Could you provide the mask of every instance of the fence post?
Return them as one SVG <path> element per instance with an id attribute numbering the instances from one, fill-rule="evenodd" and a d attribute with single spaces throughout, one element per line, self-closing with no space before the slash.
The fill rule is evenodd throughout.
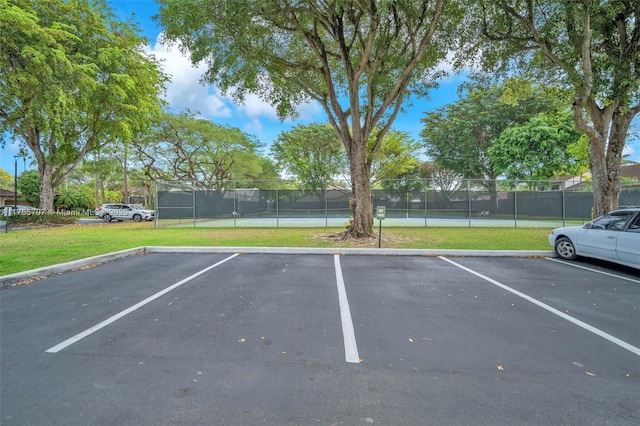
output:
<path id="1" fill-rule="evenodd" d="M 518 179 L 516 178 L 514 182 L 514 227 L 517 228 L 517 193 L 518 183 Z"/>
<path id="2" fill-rule="evenodd" d="M 424 179 L 424 226 L 427 227 L 427 215 L 428 207 L 427 203 L 428 189 L 428 185 L 427 187 L 428 182 L 427 179 Z"/>
<path id="3" fill-rule="evenodd" d="M 196 225 L 196 217 L 197 219 L 196 212 L 196 192 L 195 183 L 191 182 L 192 194 L 192 202 L 193 222 L 193 226 L 195 229 Z"/>
<path id="4" fill-rule="evenodd" d="M 279 186 L 277 181 L 276 184 L 276 227 L 279 228 Z"/>
<path id="5" fill-rule="evenodd" d="M 234 228 L 238 227 L 237 226 L 237 214 L 238 216 L 237 209 L 237 198 L 236 185 L 236 181 L 233 181 L 234 201 L 233 215 L 234 219 Z"/>
<path id="6" fill-rule="evenodd" d="M 328 186 L 325 182 L 324 188 L 325 200 L 325 228 L 328 228 Z"/>
<path id="7" fill-rule="evenodd" d="M 154 204 L 155 208 L 154 223 L 154 229 L 158 228 L 159 213 L 158 202 L 157 204 L 158 196 L 158 181 L 154 179 L 154 200 L 155 200 Z"/>
<path id="8" fill-rule="evenodd" d="M 468 209 L 468 226 L 471 227 L 471 204 L 470 185 L 470 179 L 467 179 L 467 189 Z"/>
<path id="9" fill-rule="evenodd" d="M 561 191 L 561 199 L 562 215 L 562 219 L 563 227 L 566 226 L 565 219 L 566 221 L 566 207 L 565 194 L 564 183 L 561 183 L 562 186 Z"/>

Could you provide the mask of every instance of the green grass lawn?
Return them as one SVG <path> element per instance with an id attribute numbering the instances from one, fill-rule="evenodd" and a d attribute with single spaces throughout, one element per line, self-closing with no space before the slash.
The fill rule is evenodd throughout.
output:
<path id="1" fill-rule="evenodd" d="M 275 247 L 377 247 L 377 237 L 364 241 L 337 241 L 329 236 L 345 229 L 309 228 L 190 228 L 155 229 L 152 223 L 127 223 L 112 224 L 74 225 L 33 229 L 16 230 L 0 234 L 0 276 L 36 268 L 126 249 L 144 246 L 196 246 Z M 546 238 L 551 230 L 542 228 L 390 228 L 382 230 L 382 248 L 500 250 L 551 250 Z"/>

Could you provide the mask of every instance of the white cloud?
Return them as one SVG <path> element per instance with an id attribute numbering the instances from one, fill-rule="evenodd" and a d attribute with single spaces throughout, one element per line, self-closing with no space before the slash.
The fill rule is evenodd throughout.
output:
<path id="1" fill-rule="evenodd" d="M 449 51 L 444 59 L 441 59 L 436 67 L 436 71 L 441 72 L 445 72 L 448 77 L 455 74 L 454 66 L 456 53 L 453 51 Z"/>
<path id="2" fill-rule="evenodd" d="M 181 111 L 187 108 L 194 112 L 199 112 L 203 117 L 215 119 L 227 119 L 230 124 L 242 127 L 244 131 L 257 135 L 262 135 L 264 128 L 263 119 L 273 123 L 279 121 L 275 107 L 254 94 L 247 94 L 243 103 L 234 103 L 231 96 L 223 96 L 215 86 L 205 86 L 200 83 L 200 79 L 207 69 L 206 63 L 193 67 L 188 57 L 183 55 L 177 46 L 165 46 L 160 41 L 160 34 L 155 43 L 147 48 L 147 52 L 154 55 L 161 63 L 164 70 L 170 77 L 171 81 L 167 83 L 165 98 L 171 110 L 175 112 Z M 300 105 L 295 108 L 300 116 L 293 121 L 321 121 L 326 120 L 323 109 L 314 102 Z"/>
<path id="3" fill-rule="evenodd" d="M 275 106 L 270 104 L 255 94 L 250 93 L 245 96 L 244 103 L 237 106 L 239 111 L 250 118 L 265 118 L 274 121 L 279 120 Z M 298 118 L 285 120 L 285 122 L 300 121 L 311 121 L 326 120 L 323 109 L 316 101 L 308 103 L 304 103 L 296 106 L 295 110 L 298 114 Z"/>
<path id="4" fill-rule="evenodd" d="M 247 117 L 254 118 L 263 117 L 271 119 L 277 119 L 277 114 L 275 108 L 271 105 L 260 98 L 254 94 L 247 94 L 245 97 L 244 104 L 238 105 L 238 109 L 243 112 Z"/>
<path id="5" fill-rule="evenodd" d="M 299 116 L 298 120 L 309 122 L 323 122 L 327 121 L 326 113 L 322 107 L 318 102 L 313 102 L 302 104 L 297 106 L 296 111 L 298 112 Z"/>
<path id="6" fill-rule="evenodd" d="M 271 105 L 254 94 L 250 94 L 245 97 L 245 103 L 238 106 L 238 109 L 248 117 L 252 119 L 263 118 L 272 121 L 279 121 L 275 107 Z M 314 121 L 323 122 L 327 120 L 325 113 L 321 106 L 316 102 L 297 105 L 295 109 L 298 114 L 296 118 L 283 120 L 285 123 L 300 122 L 312 122 Z"/>
<path id="7" fill-rule="evenodd" d="M 203 116 L 212 117 L 230 117 L 232 112 L 225 99 L 216 88 L 202 85 L 199 81 L 206 70 L 206 65 L 202 64 L 196 67 L 192 65 L 188 57 L 184 56 L 177 47 L 166 47 L 157 40 L 154 45 L 147 47 L 147 52 L 154 55 L 160 61 L 165 72 L 169 75 L 171 79 L 166 86 L 165 100 L 169 103 L 171 111 L 181 111 L 187 108 L 191 110 L 200 112 Z"/>
<path id="8" fill-rule="evenodd" d="M 247 133 L 255 135 L 261 135 L 263 132 L 263 127 L 264 129 L 262 122 L 257 118 L 253 118 L 253 119 L 245 123 L 244 127 L 242 130 Z"/>

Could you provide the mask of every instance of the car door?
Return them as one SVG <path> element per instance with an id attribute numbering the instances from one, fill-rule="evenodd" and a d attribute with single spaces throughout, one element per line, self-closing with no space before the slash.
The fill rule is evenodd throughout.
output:
<path id="1" fill-rule="evenodd" d="M 127 213 L 126 206 L 125 206 L 121 204 L 113 204 L 112 206 L 111 213 L 112 217 L 118 220 L 122 220 L 127 218 Z"/>
<path id="2" fill-rule="evenodd" d="M 121 218 L 124 219 L 132 219 L 133 213 L 133 209 L 131 206 L 124 204 L 120 206 L 121 210 Z"/>
<path id="3" fill-rule="evenodd" d="M 580 231 L 578 238 L 579 251 L 586 256 L 615 261 L 618 260 L 617 247 L 617 240 L 628 221 L 635 212 L 628 212 L 620 211 L 605 215 L 591 222 L 590 226 Z"/>
<path id="4" fill-rule="evenodd" d="M 620 233 L 617 239 L 617 254 L 619 259 L 624 262 L 633 264 L 640 267 L 640 211 L 624 230 Z"/>
<path id="5" fill-rule="evenodd" d="M 117 205 L 111 204 L 106 204 L 103 209 L 102 216 L 108 214 L 111 218 L 115 219 L 117 215 L 118 207 Z"/>

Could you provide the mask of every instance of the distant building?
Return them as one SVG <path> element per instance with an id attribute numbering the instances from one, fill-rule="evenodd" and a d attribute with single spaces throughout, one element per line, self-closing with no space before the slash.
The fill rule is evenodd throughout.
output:
<path id="1" fill-rule="evenodd" d="M 591 172 L 586 172 L 579 176 L 569 176 L 553 178 L 549 183 L 550 184 L 541 186 L 541 190 L 549 190 L 553 191 L 562 190 L 566 190 L 577 191 L 584 190 L 586 185 L 590 190 Z M 630 178 L 636 178 L 640 184 L 640 163 L 635 163 L 633 164 L 621 165 L 620 172 L 621 177 Z"/>
<path id="2" fill-rule="evenodd" d="M 4 190 L 5 189 L 0 189 L 0 206 L 10 205 L 14 205 L 14 191 Z M 20 193 L 17 193 L 18 197 L 22 197 Z M 25 203 L 18 201 L 18 204 L 25 204 Z"/>
<path id="3" fill-rule="evenodd" d="M 621 168 L 621 176 L 629 178 L 636 178 L 640 184 L 640 163 L 637 163 L 633 164 L 623 165 Z"/>

